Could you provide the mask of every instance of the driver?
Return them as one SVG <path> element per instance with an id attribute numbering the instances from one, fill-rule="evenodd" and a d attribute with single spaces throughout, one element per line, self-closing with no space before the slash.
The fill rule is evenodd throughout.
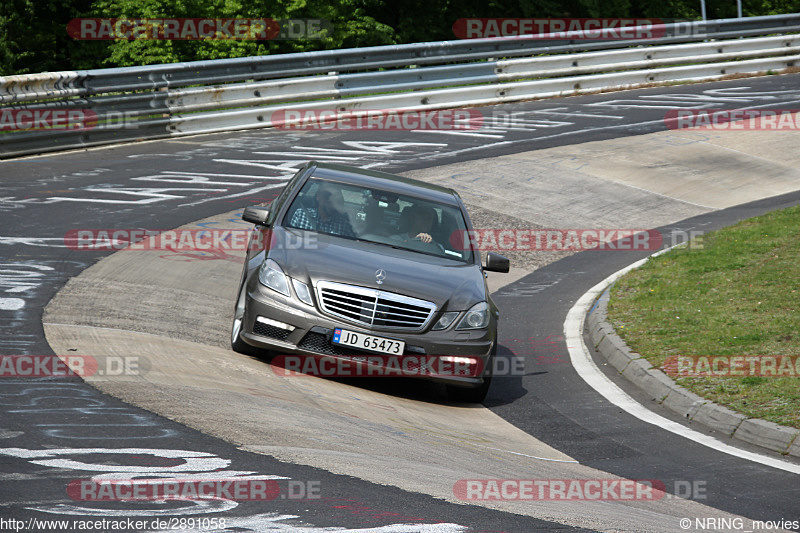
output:
<path id="1" fill-rule="evenodd" d="M 411 240 L 418 240 L 424 243 L 429 243 L 433 242 L 433 237 L 431 236 L 438 218 L 436 211 L 431 207 L 415 206 L 409 206 L 404 209 L 402 213 L 403 219 L 403 224 L 406 229 L 405 233 L 395 236 L 404 243 Z"/>

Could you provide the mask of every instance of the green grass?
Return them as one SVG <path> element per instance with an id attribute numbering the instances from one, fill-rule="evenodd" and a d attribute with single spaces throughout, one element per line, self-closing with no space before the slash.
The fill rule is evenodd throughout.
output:
<path id="1" fill-rule="evenodd" d="M 641 268 L 626 275 L 612 287 L 608 318 L 631 348 L 659 368 L 669 356 L 690 355 L 800 355 L 800 205 L 741 222 L 735 226 L 704 235 L 702 245 L 679 248 L 649 261 Z M 701 396 L 746 415 L 800 428 L 800 377 L 718 376 L 677 377 L 678 383 Z"/>

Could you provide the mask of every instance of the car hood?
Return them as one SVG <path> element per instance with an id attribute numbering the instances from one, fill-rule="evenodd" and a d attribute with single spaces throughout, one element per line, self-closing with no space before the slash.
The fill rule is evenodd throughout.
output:
<path id="1" fill-rule="evenodd" d="M 268 256 L 279 263 L 287 275 L 316 287 L 318 281 L 330 281 L 355 285 L 399 294 L 434 302 L 440 310 L 464 311 L 478 302 L 486 300 L 484 276 L 479 266 L 472 263 L 464 263 L 410 251 L 397 249 L 387 246 L 309 232 L 292 230 L 276 227 L 274 231 L 273 246 Z M 384 270 L 386 274 L 382 284 L 377 284 L 376 270 Z"/>

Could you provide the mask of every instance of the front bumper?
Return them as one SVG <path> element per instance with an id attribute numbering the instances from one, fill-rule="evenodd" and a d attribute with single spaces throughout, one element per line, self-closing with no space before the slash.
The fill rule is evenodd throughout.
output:
<path id="1" fill-rule="evenodd" d="M 488 329 L 456 331 L 454 325 L 443 331 L 434 331 L 430 329 L 439 316 L 434 317 L 425 329 L 419 332 L 398 331 L 390 329 L 366 328 L 360 325 L 320 313 L 317 308 L 306 305 L 262 286 L 252 278 L 247 291 L 241 338 L 250 345 L 283 354 L 298 354 L 316 356 L 325 356 L 350 360 L 363 356 L 380 355 L 373 352 L 333 344 L 331 340 L 334 328 L 342 328 L 356 332 L 389 338 L 405 342 L 404 356 L 443 356 L 470 357 L 481 361 L 479 368 L 484 369 L 489 365 L 496 334 L 496 321 L 493 317 Z M 438 375 L 420 377 L 459 386 L 470 387 L 483 384 L 483 376 Z"/>

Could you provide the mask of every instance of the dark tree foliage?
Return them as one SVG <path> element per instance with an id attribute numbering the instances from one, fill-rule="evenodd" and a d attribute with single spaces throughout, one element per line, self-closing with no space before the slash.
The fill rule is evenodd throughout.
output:
<path id="1" fill-rule="evenodd" d="M 32 73 L 57 70 L 69 70 L 75 68 L 80 64 L 92 64 L 104 55 L 102 47 L 92 45 L 97 43 L 78 43 L 69 38 L 66 32 L 66 25 L 69 20 L 91 9 L 92 0 L 3 0 L 0 4 L 0 75 Z"/>
<path id="2" fill-rule="evenodd" d="M 460 18 L 498 17 L 575 17 L 646 17 L 666 19 L 700 19 L 700 0 L 268 0 L 2 0 L 0 7 L 0 75 L 152 64 L 247 56 L 454 39 L 453 24 Z M 254 18 L 290 19 L 321 18 L 333 23 L 334 31 L 323 39 L 296 39 L 260 41 L 246 40 L 119 40 L 89 41 L 75 40 L 66 33 L 69 20 L 81 17 L 102 18 Z M 800 12 L 800 0 L 742 0 L 744 15 L 749 16 Z M 736 17 L 736 0 L 706 0 L 708 19 Z"/>

